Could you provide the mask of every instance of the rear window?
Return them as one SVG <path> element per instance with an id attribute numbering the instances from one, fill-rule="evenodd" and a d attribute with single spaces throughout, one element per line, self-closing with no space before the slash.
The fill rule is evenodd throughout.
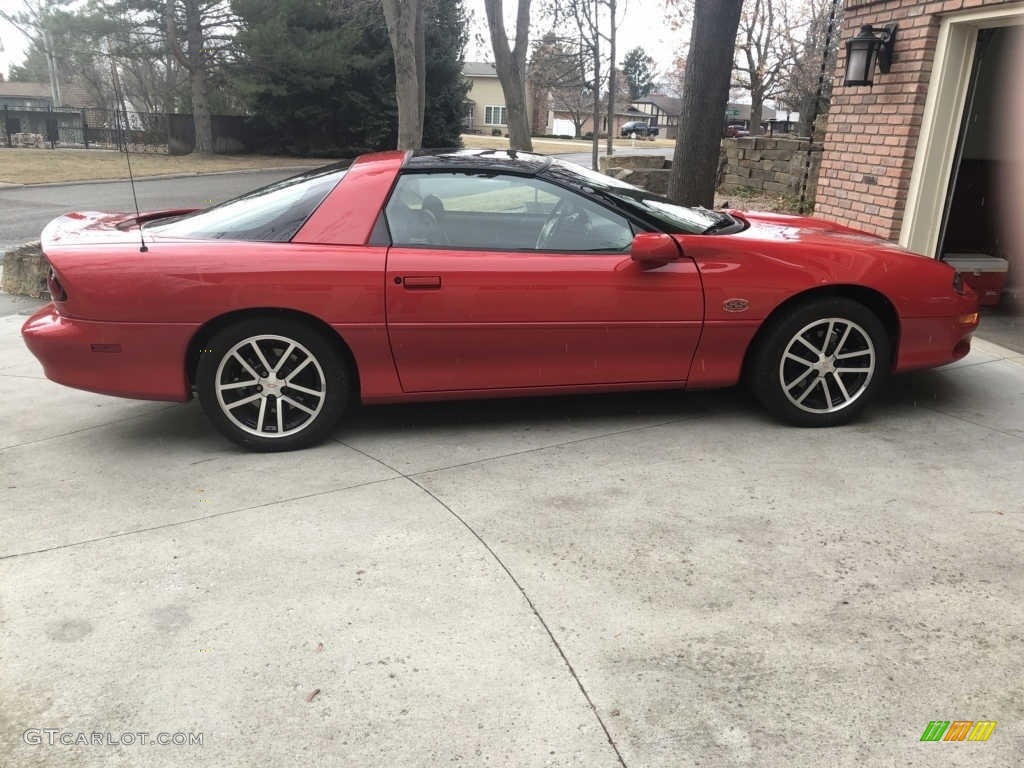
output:
<path id="1" fill-rule="evenodd" d="M 213 207 L 182 216 L 159 220 L 145 225 L 146 229 L 163 236 L 202 239 L 222 239 L 271 242 L 285 242 L 291 239 L 345 175 L 351 161 L 346 161 L 295 176 L 248 193 Z"/>

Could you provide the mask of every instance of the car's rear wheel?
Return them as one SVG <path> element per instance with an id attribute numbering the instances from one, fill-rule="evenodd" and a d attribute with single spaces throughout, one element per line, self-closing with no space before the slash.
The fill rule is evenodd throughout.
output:
<path id="1" fill-rule="evenodd" d="M 234 442 L 255 451 L 284 451 L 307 447 L 326 439 L 343 414 L 350 395 L 350 386 L 345 364 L 331 343 L 322 333 L 299 321 L 283 318 L 260 317 L 243 320 L 218 332 L 201 352 L 196 377 L 197 392 L 204 412 L 218 430 Z"/>
<path id="2" fill-rule="evenodd" d="M 769 328 L 756 350 L 750 372 L 753 391 L 764 406 L 776 416 L 798 426 L 815 427 L 835 426 L 849 422 L 861 413 L 887 378 L 890 361 L 890 343 L 885 327 L 876 315 L 864 305 L 849 299 L 837 297 L 812 301 L 798 307 Z"/>

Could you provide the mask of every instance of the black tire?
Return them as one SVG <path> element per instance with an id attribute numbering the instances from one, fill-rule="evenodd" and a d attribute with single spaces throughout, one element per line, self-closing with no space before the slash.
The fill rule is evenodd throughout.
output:
<path id="1" fill-rule="evenodd" d="M 328 437 L 344 413 L 351 396 L 350 378 L 345 364 L 332 344 L 321 332 L 296 319 L 262 316 L 242 320 L 219 331 L 208 343 L 200 355 L 196 379 L 197 393 L 204 412 L 215 427 L 229 439 L 250 450 L 264 452 L 296 450 L 314 445 Z"/>
<path id="2" fill-rule="evenodd" d="M 771 414 L 789 423 L 803 427 L 828 427 L 848 423 L 859 415 L 884 384 L 890 370 L 891 354 L 889 337 L 882 322 L 870 309 L 851 299 L 831 297 L 812 300 L 797 306 L 772 323 L 758 342 L 748 374 L 752 392 Z"/>

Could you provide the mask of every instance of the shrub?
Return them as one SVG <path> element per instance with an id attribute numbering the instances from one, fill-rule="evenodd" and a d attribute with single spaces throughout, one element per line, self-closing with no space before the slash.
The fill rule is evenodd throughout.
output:
<path id="1" fill-rule="evenodd" d="M 502 136 L 503 132 L 500 128 L 492 128 L 491 133 L 492 136 Z"/>

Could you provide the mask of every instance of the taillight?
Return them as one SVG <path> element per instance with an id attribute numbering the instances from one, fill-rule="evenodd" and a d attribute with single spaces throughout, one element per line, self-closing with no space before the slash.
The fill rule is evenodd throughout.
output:
<path id="1" fill-rule="evenodd" d="M 67 300 L 67 294 L 64 288 L 60 282 L 53 267 L 51 265 L 47 277 L 47 285 L 48 291 L 52 300 L 58 302 L 62 302 Z"/>

